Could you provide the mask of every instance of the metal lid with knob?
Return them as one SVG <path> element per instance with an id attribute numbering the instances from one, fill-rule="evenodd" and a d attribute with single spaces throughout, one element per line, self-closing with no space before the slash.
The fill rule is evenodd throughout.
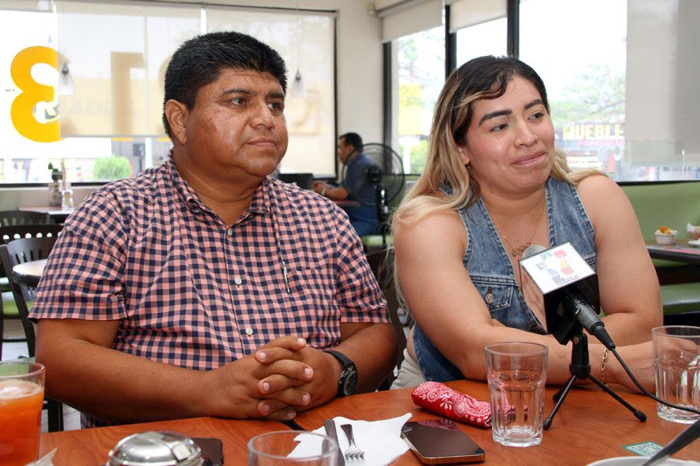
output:
<path id="1" fill-rule="evenodd" d="M 199 466 L 203 465 L 200 447 L 189 437 L 175 432 L 161 431 L 149 431 L 132 435 L 121 440 L 109 453 L 110 459 L 106 466 Z"/>

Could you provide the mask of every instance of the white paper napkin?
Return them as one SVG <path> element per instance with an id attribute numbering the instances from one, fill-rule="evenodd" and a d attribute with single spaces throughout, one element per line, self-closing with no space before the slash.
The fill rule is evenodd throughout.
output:
<path id="1" fill-rule="evenodd" d="M 54 455 L 57 450 L 57 448 L 55 448 L 52 450 L 47 454 L 43 457 L 34 462 L 28 464 L 27 466 L 53 466 L 52 459 Z"/>
<path id="2" fill-rule="evenodd" d="M 410 417 L 412 413 L 407 413 L 399 417 L 378 421 L 351 420 L 340 416 L 333 419 L 335 423 L 340 447 L 343 453 L 349 445 L 348 441 L 340 426 L 344 424 L 351 424 L 357 446 L 365 451 L 364 460 L 353 460 L 352 465 L 388 465 L 408 450 L 408 446 L 401 436 L 401 428 Z M 313 432 L 325 433 L 325 428 L 321 427 Z"/>
<path id="3" fill-rule="evenodd" d="M 412 413 L 407 413 L 399 417 L 378 421 L 353 420 L 338 416 L 333 419 L 335 423 L 340 447 L 343 453 L 349 445 L 348 441 L 340 426 L 344 424 L 352 424 L 356 443 L 358 447 L 365 451 L 364 460 L 352 460 L 352 466 L 369 465 L 374 466 L 387 465 L 391 463 L 408 450 L 408 446 L 401 436 L 401 428 L 410 417 Z M 301 433 L 297 439 L 301 442 L 289 456 L 304 456 L 304 452 L 314 447 L 317 438 L 311 438 Z M 322 427 L 313 431 L 315 433 L 325 434 L 325 429 Z"/>

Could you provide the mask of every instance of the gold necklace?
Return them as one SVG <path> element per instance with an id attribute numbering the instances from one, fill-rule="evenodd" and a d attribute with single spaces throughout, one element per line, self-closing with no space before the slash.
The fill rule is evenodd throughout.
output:
<path id="1" fill-rule="evenodd" d="M 512 245 L 505 235 L 502 234 L 494 222 L 494 226 L 499 234 L 505 241 L 507 245 L 510 249 L 510 255 L 513 257 L 517 257 L 523 254 L 526 249 L 532 245 L 532 241 L 535 235 L 544 216 L 545 209 L 541 211 L 541 212 L 532 234 L 530 238 L 527 242 L 516 248 Z"/>

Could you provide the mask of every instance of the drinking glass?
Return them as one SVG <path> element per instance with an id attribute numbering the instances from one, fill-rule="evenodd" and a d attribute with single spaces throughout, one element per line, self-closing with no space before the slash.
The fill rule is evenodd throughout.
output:
<path id="1" fill-rule="evenodd" d="M 656 390 L 656 395 L 664 401 L 677 405 L 700 409 L 700 327 L 688 326 L 660 326 L 652 329 L 652 340 L 654 351 L 654 363 Z M 692 423 L 700 419 L 700 415 L 686 411 L 669 407 L 657 402 L 657 415 L 664 420 L 681 423 Z"/>
<path id="2" fill-rule="evenodd" d="M 259 435 L 253 438 L 248 442 L 249 466 L 337 466 L 338 444 L 332 439 L 324 435 L 309 432 L 289 431 L 276 431 Z"/>
<path id="3" fill-rule="evenodd" d="M 37 460 L 39 452 L 41 423 L 41 416 L 44 394 L 45 369 L 43 365 L 35 362 L 13 361 L 0 362 L 0 466 L 24 465 Z"/>
<path id="4" fill-rule="evenodd" d="M 505 342 L 486 346 L 487 377 L 489 389 L 491 408 L 492 433 L 494 441 L 502 445 L 522 447 L 537 445 L 541 443 L 543 433 L 544 405 L 547 359 L 547 347 L 541 344 L 522 342 Z"/>

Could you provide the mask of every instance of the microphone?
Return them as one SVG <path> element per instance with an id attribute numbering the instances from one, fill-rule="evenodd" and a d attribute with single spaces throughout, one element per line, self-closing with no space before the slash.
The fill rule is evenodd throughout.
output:
<path id="1" fill-rule="evenodd" d="M 565 344 L 576 335 L 576 325 L 579 324 L 598 339 L 608 349 L 614 349 L 615 345 L 598 315 L 600 306 L 597 275 L 569 242 L 547 249 L 540 245 L 529 246 L 524 252 L 520 264 L 523 294 L 527 303 L 535 313 L 546 317 L 546 328 L 561 344 Z"/>
<path id="2" fill-rule="evenodd" d="M 521 260 L 525 259 L 546 250 L 544 246 L 536 244 L 534 244 L 525 249 L 522 256 Z"/>
<path id="3" fill-rule="evenodd" d="M 565 294 L 563 302 L 564 307 L 576 317 L 579 322 L 589 333 L 593 335 L 610 350 L 614 349 L 615 345 L 604 326 L 595 309 L 590 305 L 585 297 L 580 292 L 574 291 Z"/>

